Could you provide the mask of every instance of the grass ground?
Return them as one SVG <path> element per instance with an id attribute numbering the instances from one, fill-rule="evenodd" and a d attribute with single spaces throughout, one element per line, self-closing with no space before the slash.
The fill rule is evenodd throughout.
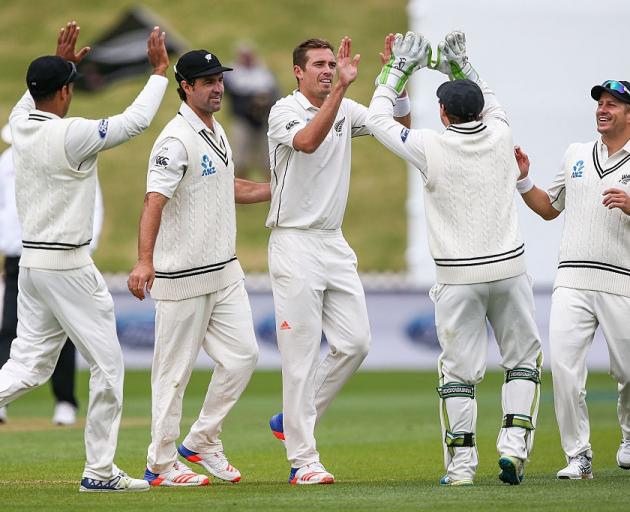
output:
<path id="1" fill-rule="evenodd" d="M 279 372 L 258 372 L 224 425 L 223 441 L 231 461 L 243 472 L 243 481 L 237 485 L 214 482 L 208 488 L 156 489 L 137 495 L 92 495 L 77 493 L 84 457 L 81 428 L 56 428 L 49 424 L 52 406 L 47 386 L 33 392 L 10 405 L 10 422 L 0 428 L 0 511 L 49 510 L 131 511 L 136 510 L 419 510 L 459 511 L 496 510 L 627 510 L 627 492 L 630 474 L 617 468 L 614 459 L 620 436 L 615 414 L 616 386 L 606 374 L 590 374 L 589 392 L 595 480 L 589 481 L 557 481 L 554 474 L 564 463 L 553 413 L 550 376 L 545 375 L 535 449 L 522 486 L 510 487 L 497 480 L 495 442 L 500 416 L 500 373 L 490 373 L 478 388 L 479 406 L 478 444 L 480 455 L 479 471 L 474 488 L 440 488 L 437 483 L 443 471 L 434 372 L 406 372 L 398 373 L 364 372 L 357 374 L 338 397 L 316 431 L 322 459 L 338 480 L 333 486 L 294 487 L 287 484 L 288 467 L 281 444 L 271 436 L 266 420 L 280 408 L 281 385 Z M 149 436 L 149 372 L 128 372 L 125 390 L 125 406 L 116 463 L 135 476 L 142 475 Z M 203 399 L 209 374 L 199 371 L 193 375 L 186 397 L 182 430 L 188 429 Z M 80 374 L 80 398 L 84 408 L 87 402 L 87 374 Z"/>
<path id="2" fill-rule="evenodd" d="M 350 97 L 367 105 L 374 89 L 373 82 L 380 68 L 378 56 L 386 33 L 407 31 L 406 0 L 351 0 L 342 4 L 335 0 L 277 0 L 260 2 L 256 0 L 214 0 L 210 2 L 195 0 L 151 0 L 143 3 L 162 19 L 169 30 L 177 31 L 194 48 L 207 48 L 228 63 L 232 58 L 235 44 L 243 38 L 253 42 L 276 75 L 283 94 L 288 94 L 295 86 L 291 61 L 291 51 L 300 41 L 312 37 L 326 38 L 336 45 L 344 34 L 352 37 L 354 51 L 362 55 L 359 77 L 349 92 Z M 354 143 L 352 181 L 344 231 L 357 253 L 363 271 L 403 270 L 406 242 L 406 220 L 405 205 L 407 176 L 404 163 L 383 148 L 374 140 L 358 140 Z M 0 83 L 0 128 L 25 88 L 24 76 L 29 62 L 37 56 L 54 52 L 57 30 L 69 20 L 77 20 L 81 27 L 80 43 L 86 46 L 100 37 L 137 0 L 115 0 L 88 2 L 79 0 L 1 0 L 0 5 L 0 60 L 2 64 L 2 79 Z M 160 110 L 148 131 L 127 144 L 103 153 L 99 158 L 99 175 L 103 190 L 106 214 L 101 240 L 94 259 L 101 270 L 109 272 L 129 272 L 136 258 L 137 227 L 145 190 L 147 159 L 155 138 L 176 112 L 179 104 L 172 75 L 170 85 Z M 264 226 L 268 205 L 248 205 L 238 207 L 238 256 L 247 271 L 266 271 L 268 230 Z M 144 82 L 143 77 L 118 83 L 98 94 L 76 94 L 69 115 L 99 118 L 121 112 L 139 92 Z M 216 117 L 229 129 L 229 115 L 225 107 Z"/>

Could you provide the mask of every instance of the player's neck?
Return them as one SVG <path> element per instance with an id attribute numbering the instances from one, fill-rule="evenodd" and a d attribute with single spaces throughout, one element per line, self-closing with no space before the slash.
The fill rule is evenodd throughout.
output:
<path id="1" fill-rule="evenodd" d="M 606 146 L 608 151 L 608 155 L 610 156 L 616 153 L 626 145 L 630 139 L 630 130 L 614 135 L 602 135 L 602 141 Z"/>
<path id="2" fill-rule="evenodd" d="M 211 112 L 203 111 L 195 107 L 194 105 L 188 104 L 192 111 L 202 120 L 209 130 L 214 131 L 213 118 L 213 113 Z"/>

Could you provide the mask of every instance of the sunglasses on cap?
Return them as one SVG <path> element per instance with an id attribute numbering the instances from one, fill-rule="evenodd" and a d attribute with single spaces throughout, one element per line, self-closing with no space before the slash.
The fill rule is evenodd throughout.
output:
<path id="1" fill-rule="evenodd" d="M 66 61 L 71 64 L 71 70 L 69 75 L 66 79 L 63 85 L 67 85 L 75 79 L 77 74 L 77 71 L 75 63 L 71 61 Z"/>
<path id="2" fill-rule="evenodd" d="M 629 96 L 630 96 L 630 91 L 623 84 L 618 81 L 614 80 L 606 80 L 601 86 L 607 89 L 613 90 L 621 94 L 625 94 Z"/>

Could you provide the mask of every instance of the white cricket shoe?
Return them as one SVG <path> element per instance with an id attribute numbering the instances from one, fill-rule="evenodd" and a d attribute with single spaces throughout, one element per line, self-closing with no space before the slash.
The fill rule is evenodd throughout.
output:
<path id="1" fill-rule="evenodd" d="M 573 480 L 586 479 L 593 479 L 592 466 L 592 457 L 586 456 L 586 451 L 574 457 L 570 457 L 568 464 L 564 469 L 558 471 L 557 476 L 558 479 L 569 479 Z"/>
<path id="2" fill-rule="evenodd" d="M 76 424 L 76 412 L 77 410 L 75 406 L 68 402 L 62 401 L 56 403 L 54 413 L 52 420 L 53 424 L 61 426 L 70 426 Z"/>
<path id="3" fill-rule="evenodd" d="M 145 472 L 144 479 L 151 486 L 179 487 L 200 486 L 204 486 L 209 484 L 209 479 L 204 475 L 198 474 L 194 472 L 186 465 L 176 460 L 170 470 L 160 473 L 154 473 L 147 468 Z"/>
<path id="4" fill-rule="evenodd" d="M 115 476 L 109 480 L 98 480 L 86 477 L 82 478 L 79 490 L 81 492 L 137 492 L 148 491 L 150 487 L 149 483 L 145 480 L 132 478 L 128 476 L 125 472 L 114 466 L 114 470 Z"/>
<path id="5" fill-rule="evenodd" d="M 205 453 L 200 453 L 187 449 L 182 443 L 178 447 L 178 453 L 188 461 L 201 465 L 204 468 L 212 475 L 222 480 L 234 483 L 238 483 L 241 479 L 241 474 L 238 469 L 231 465 L 223 452 Z"/>
<path id="6" fill-rule="evenodd" d="M 619 467 L 625 470 L 630 470 L 630 439 L 624 439 L 621 443 L 616 456 L 616 460 Z"/>
<path id="7" fill-rule="evenodd" d="M 292 484 L 304 485 L 321 484 L 334 484 L 334 476 L 326 470 L 320 462 L 316 462 L 301 467 L 296 470 L 290 482 Z"/>
<path id="8" fill-rule="evenodd" d="M 6 423 L 8 418 L 7 413 L 7 408 L 6 406 L 2 406 L 1 408 L 0 406 L 0 424 L 5 423 Z"/>

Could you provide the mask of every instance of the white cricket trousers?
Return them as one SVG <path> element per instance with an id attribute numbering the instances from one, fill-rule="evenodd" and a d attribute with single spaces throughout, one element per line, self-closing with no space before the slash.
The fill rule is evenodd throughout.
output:
<path id="1" fill-rule="evenodd" d="M 531 282 L 526 273 L 515 277 L 491 282 L 460 285 L 436 284 L 429 293 L 435 304 L 435 318 L 438 338 L 442 349 L 438 364 L 440 387 L 446 386 L 440 400 L 440 415 L 444 447 L 445 468 L 449 477 L 454 480 L 473 479 L 478 463 L 477 448 L 468 441 L 476 435 L 477 406 L 475 396 L 475 387 L 485 375 L 488 341 L 488 321 L 493 329 L 502 359 L 501 365 L 506 370 L 518 370 L 514 379 L 506 378 L 502 387 L 502 406 L 505 422 L 509 417 L 515 424 L 500 429 L 497 444 L 499 454 L 527 460 L 533 445 L 533 436 L 538 410 L 540 384 L 523 377 L 533 370 L 539 376 L 542 363 L 541 343 L 534 315 L 534 303 Z M 459 390 L 464 392 L 445 393 Z M 518 426 L 525 424 L 530 428 Z"/>
<path id="2" fill-rule="evenodd" d="M 587 358 L 597 326 L 601 326 L 609 350 L 610 364 L 610 373 L 618 383 L 618 399 L 617 412 L 623 438 L 630 441 L 630 297 L 597 291 L 558 287 L 553 291 L 550 319 L 550 341 L 555 411 L 559 428 L 562 448 L 568 458 L 586 451 L 591 452 L 589 418 L 586 402 Z"/>
<path id="3" fill-rule="evenodd" d="M 183 443 L 187 449 L 200 453 L 213 453 L 223 451 L 223 445 L 219 438 L 224 420 L 248 384 L 258 359 L 258 348 L 255 337 L 251 309 L 243 279 L 227 287 L 209 294 L 177 301 L 156 300 L 155 346 L 152 370 L 152 418 L 151 433 L 152 441 L 148 449 L 147 466 L 152 472 L 159 473 L 169 470 L 177 459 L 176 442 L 179 438 L 183 396 L 201 348 L 215 361 L 215 368 L 198 418 L 191 428 Z"/>
<path id="4" fill-rule="evenodd" d="M 80 268 L 69 270 L 41 270 L 21 267 L 19 275 L 17 338 L 11 344 L 10 358 L 0 370 L 0 406 L 45 383 L 52 374 L 65 341 L 69 337 L 90 367 L 89 400 L 85 429 L 86 462 L 83 476 L 100 480 L 107 480 L 113 477 L 113 464 L 122 409 L 124 365 L 116 330 L 113 300 L 98 269 L 91 264 Z"/>
<path id="5" fill-rule="evenodd" d="M 282 361 L 284 434 L 288 460 L 297 468 L 319 460 L 314 433 L 315 426 L 344 384 L 357 369 L 368 353 L 370 341 L 370 331 L 364 292 L 357 270 L 357 258 L 340 231 L 273 229 L 269 244 L 269 265 L 274 301 L 277 338 Z M 323 331 L 330 350 L 320 362 L 320 348 Z"/>

